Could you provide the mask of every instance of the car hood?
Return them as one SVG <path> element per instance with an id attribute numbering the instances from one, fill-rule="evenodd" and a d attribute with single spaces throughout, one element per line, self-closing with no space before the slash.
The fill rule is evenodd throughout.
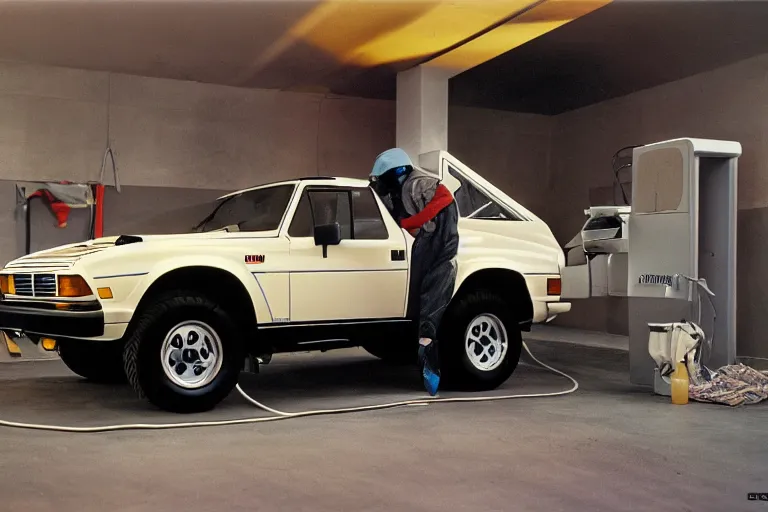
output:
<path id="1" fill-rule="evenodd" d="M 134 243 L 161 243 L 197 240 L 208 240 L 220 238 L 227 233 L 224 231 L 212 231 L 214 232 L 165 235 L 125 235 L 101 238 L 83 242 L 64 245 L 36 252 L 9 262 L 5 267 L 6 269 L 17 270 L 32 269 L 39 270 L 65 270 L 70 268 L 81 258 L 113 248 Z M 273 231 L 266 232 L 248 232 L 248 238 L 270 238 L 277 234 Z"/>

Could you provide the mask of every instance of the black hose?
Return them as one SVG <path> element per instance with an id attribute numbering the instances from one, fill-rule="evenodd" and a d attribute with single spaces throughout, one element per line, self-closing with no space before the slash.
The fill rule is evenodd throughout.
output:
<path id="1" fill-rule="evenodd" d="M 91 240 L 95 239 L 95 203 L 90 204 L 89 227 L 88 235 Z M 95 199 L 96 194 L 95 191 L 96 186 L 92 185 L 90 187 L 92 195 L 93 195 Z"/>
<path id="2" fill-rule="evenodd" d="M 619 158 L 619 154 L 627 150 L 636 148 L 642 145 L 632 145 L 623 147 L 618 150 L 613 154 L 611 166 L 613 171 L 615 184 L 619 187 L 625 204 L 630 206 L 630 201 L 627 195 L 624 187 L 622 183 L 619 178 L 619 172 L 624 169 L 632 167 L 632 163 L 625 164 L 616 169 L 616 162 Z"/>
<path id="3" fill-rule="evenodd" d="M 27 198 L 25 205 L 25 255 L 29 255 L 31 252 L 31 199 Z"/>

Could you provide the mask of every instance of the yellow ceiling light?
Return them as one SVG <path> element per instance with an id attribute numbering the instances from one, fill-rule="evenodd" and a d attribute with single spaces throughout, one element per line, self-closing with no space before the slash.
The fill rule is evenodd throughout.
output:
<path id="1" fill-rule="evenodd" d="M 455 0 L 451 1 L 429 0 L 407 2 L 392 0 L 361 1 L 349 0 L 327 0 L 318 6 L 290 30 L 288 36 L 292 40 L 299 40 L 310 43 L 336 58 L 338 62 L 366 67 L 406 61 L 431 55 L 444 50 L 466 39 L 535 2 L 535 0 Z M 284 47 L 286 42 L 277 42 L 275 47 Z"/>
<path id="2" fill-rule="evenodd" d="M 478 65 L 612 2 L 605 0 L 323 0 L 258 57 L 243 79 L 258 72 L 298 44 L 309 44 L 334 58 L 338 64 L 368 68 L 387 64 L 404 63 L 409 64 L 461 45 L 429 61 L 428 65 L 448 70 L 454 75 Z M 510 21 L 483 34 L 477 35 L 512 17 Z"/>
<path id="3" fill-rule="evenodd" d="M 449 52 L 430 61 L 427 65 L 441 68 L 457 74 L 467 70 L 526 43 L 610 3 L 613 0 L 548 0 L 525 12 L 499 27 Z"/>
<path id="4" fill-rule="evenodd" d="M 458 2 L 442 3 L 423 15 L 406 24 L 382 34 L 354 50 L 346 61 L 355 64 L 368 67 L 394 62 L 405 61 L 416 58 L 428 56 L 444 50 L 471 37 L 530 4 L 532 0 L 511 0 L 502 2 L 496 1 L 471 0 Z"/>
<path id="5" fill-rule="evenodd" d="M 351 56 L 360 48 L 374 40 L 411 23 L 416 19 L 426 16 L 442 2 L 436 0 L 408 2 L 396 1 L 384 1 L 326 0 L 307 15 L 288 31 L 289 38 L 309 43 L 334 57 L 340 62 L 348 62 Z"/>

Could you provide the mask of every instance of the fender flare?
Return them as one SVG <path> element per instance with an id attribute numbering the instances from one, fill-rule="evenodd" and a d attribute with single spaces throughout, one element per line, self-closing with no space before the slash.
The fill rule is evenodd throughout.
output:
<path id="1" fill-rule="evenodd" d="M 515 268 L 506 260 L 494 258 L 485 258 L 464 263 L 458 267 L 454 293 L 454 297 L 460 294 L 463 286 L 479 278 L 483 281 L 496 283 L 507 276 L 510 280 L 503 284 L 502 293 L 506 292 L 507 297 L 517 310 L 518 319 L 521 324 L 533 321 L 534 309 L 532 297 L 525 274 Z"/>
<path id="2" fill-rule="evenodd" d="M 236 262 L 229 258 L 215 255 L 208 255 L 203 262 L 199 257 L 193 256 L 166 258 L 159 261 L 153 265 L 145 279 L 146 286 L 142 287 L 142 299 L 153 284 L 163 277 L 175 271 L 197 267 L 204 267 L 227 272 L 240 282 L 249 296 L 255 315 L 255 321 L 271 321 L 271 315 L 266 298 L 255 276 L 239 262 Z"/>

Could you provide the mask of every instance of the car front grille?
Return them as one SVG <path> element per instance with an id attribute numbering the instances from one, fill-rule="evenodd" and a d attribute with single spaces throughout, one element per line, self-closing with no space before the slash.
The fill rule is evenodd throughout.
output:
<path id="1" fill-rule="evenodd" d="M 56 276 L 53 274 L 14 274 L 14 279 L 15 295 L 26 297 L 55 297 L 57 292 Z"/>

